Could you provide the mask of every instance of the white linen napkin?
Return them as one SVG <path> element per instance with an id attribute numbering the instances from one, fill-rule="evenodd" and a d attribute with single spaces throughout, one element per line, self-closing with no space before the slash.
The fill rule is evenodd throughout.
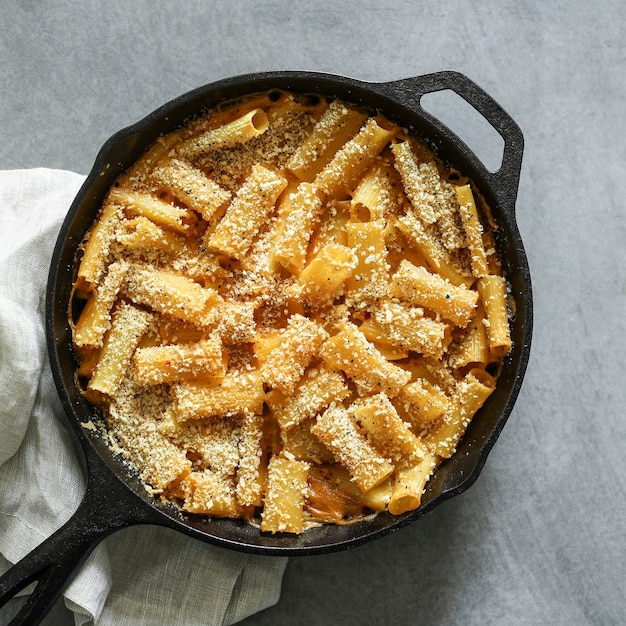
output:
<path id="1" fill-rule="evenodd" d="M 45 348 L 44 315 L 45 288 L 51 255 L 63 218 L 85 178 L 72 172 L 46 169 L 0 171 L 0 574 L 23 557 L 72 516 L 78 505 L 85 486 L 78 455 L 55 389 Z M 230 625 L 278 602 L 286 558 L 242 554 L 209 545 L 168 529 L 142 526 L 119 531 L 104 540 L 92 553 L 64 594 L 65 605 L 74 613 L 75 625 L 118 626 L 146 624 L 209 625 Z"/>

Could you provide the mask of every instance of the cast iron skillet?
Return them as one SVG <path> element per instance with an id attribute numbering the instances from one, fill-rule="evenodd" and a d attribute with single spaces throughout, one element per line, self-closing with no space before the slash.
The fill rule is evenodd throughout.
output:
<path id="1" fill-rule="evenodd" d="M 175 529 L 196 538 L 231 549 L 266 555 L 310 555 L 349 548 L 392 532 L 421 517 L 443 501 L 467 489 L 477 478 L 489 453 L 512 410 L 528 362 L 532 328 L 532 297 L 528 264 L 515 219 L 515 207 L 523 150 L 523 138 L 519 127 L 489 95 L 462 74 L 448 71 L 378 84 L 332 75 L 303 72 L 275 72 L 246 75 L 214 82 L 176 98 L 132 126 L 118 132 L 103 146 L 87 179 L 72 204 L 60 232 L 52 260 L 47 291 L 46 320 L 47 341 L 52 371 L 67 417 L 82 446 L 86 462 L 87 488 L 82 502 L 72 519 L 0 578 L 0 606 L 33 581 L 39 581 L 25 606 L 11 623 L 38 624 L 97 544 L 105 537 L 119 529 L 139 524 L 155 524 Z M 506 359 L 495 391 L 472 421 L 455 455 L 439 467 L 426 488 L 421 508 L 398 517 L 383 513 L 372 519 L 345 526 L 322 526 L 297 536 L 264 534 L 242 521 L 226 519 L 208 519 L 179 512 L 150 495 L 97 434 L 80 425 L 100 417 L 80 393 L 75 382 L 75 362 L 67 313 L 77 248 L 96 215 L 105 194 L 116 177 L 133 163 L 152 141 L 220 102 L 252 93 L 281 88 L 301 93 L 331 96 L 376 109 L 425 140 L 444 161 L 472 179 L 491 208 L 500 227 L 496 242 L 517 308 L 512 326 L 513 349 Z M 450 89 L 476 109 L 504 139 L 502 167 L 492 173 L 454 133 L 422 108 L 420 101 L 424 94 Z"/>

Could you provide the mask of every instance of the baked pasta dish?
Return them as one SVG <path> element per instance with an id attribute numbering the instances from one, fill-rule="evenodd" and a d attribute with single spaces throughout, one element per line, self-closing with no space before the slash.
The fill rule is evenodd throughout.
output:
<path id="1" fill-rule="evenodd" d="M 159 139 L 112 185 L 80 249 L 70 311 L 79 385 L 87 398 L 102 411 L 101 427 L 111 448 L 125 458 L 151 493 L 190 514 L 245 519 L 265 532 L 299 533 L 316 524 L 346 524 L 386 510 L 395 516 L 418 508 L 427 482 L 440 463 L 453 454 L 471 419 L 493 391 L 503 359 L 511 347 L 507 287 L 493 242 L 496 226 L 483 199 L 464 174 L 446 167 L 426 145 L 383 116 L 335 99 L 271 91 L 220 105 Z"/>

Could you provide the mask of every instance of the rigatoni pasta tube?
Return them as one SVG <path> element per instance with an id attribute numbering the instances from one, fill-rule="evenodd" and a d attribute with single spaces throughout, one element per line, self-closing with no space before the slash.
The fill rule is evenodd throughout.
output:
<path id="1" fill-rule="evenodd" d="M 192 166 L 187 162 L 176 159 L 169 159 L 157 165 L 150 177 L 176 198 L 198 213 L 207 221 L 211 219 L 214 213 L 226 204 L 231 199 L 231 193 L 221 187 L 214 181 L 209 178 L 199 169 Z"/>
<path id="2" fill-rule="evenodd" d="M 478 292 L 462 287 L 457 287 L 442 277 L 429 272 L 425 268 L 416 266 L 407 261 L 402 261 L 397 271 L 392 278 L 390 289 L 392 295 L 418 306 L 423 306 L 437 313 L 461 327 L 465 327 L 473 317 L 478 299 Z"/>
<path id="3" fill-rule="evenodd" d="M 480 305 L 476 315 L 468 327 L 466 332 L 452 345 L 448 355 L 448 361 L 451 367 L 458 369 L 472 365 L 477 365 L 486 366 L 493 358 L 490 352 L 490 347 L 485 322 L 487 321 L 484 316 L 482 304 Z"/>
<path id="4" fill-rule="evenodd" d="M 506 280 L 500 275 L 488 275 L 480 278 L 478 282 L 478 290 L 481 296 L 487 319 L 487 333 L 491 352 L 498 357 L 507 353 L 512 344 L 508 319 L 506 303 Z"/>
<path id="5" fill-rule="evenodd" d="M 270 460 L 268 468 L 268 483 L 264 510 L 262 515 L 261 530 L 269 532 L 286 532 L 298 534 L 302 532 L 304 515 L 303 510 L 304 502 L 307 492 L 308 463 L 279 456 L 273 456 Z"/>
<path id="6" fill-rule="evenodd" d="M 328 335 L 326 331 L 315 322 L 298 314 L 291 316 L 285 329 L 272 337 L 268 346 L 261 337 L 256 347 L 256 353 L 260 363 L 260 370 L 264 382 L 271 387 L 278 389 L 285 394 L 291 394 L 310 361 L 317 353 L 322 343 Z"/>
<path id="7" fill-rule="evenodd" d="M 465 246 L 465 238 L 460 222 L 457 208 L 454 204 L 455 198 L 454 187 L 440 175 L 437 163 L 433 160 L 424 162 L 419 162 L 409 141 L 393 143 L 392 150 L 395 157 L 394 163 L 401 176 L 405 191 L 409 199 L 413 215 L 427 227 L 437 226 L 438 238 L 445 250 L 452 251 L 457 250 Z"/>
<path id="8" fill-rule="evenodd" d="M 237 259 L 241 259 L 246 254 L 259 230 L 273 211 L 276 200 L 288 183 L 282 175 L 259 165 L 254 165 L 251 174 L 239 189 L 234 199 L 227 208 L 224 216 L 206 242 L 206 246 L 211 249 Z"/>
<path id="9" fill-rule="evenodd" d="M 395 302 L 391 300 L 382 300 L 372 311 L 371 320 L 390 344 L 394 346 L 441 359 L 450 339 L 450 325 L 424 316 L 424 311 L 418 307 L 407 306 L 405 303 Z"/>
<path id="10" fill-rule="evenodd" d="M 381 393 L 353 402 L 348 409 L 349 414 L 360 429 L 374 445 L 379 452 L 396 463 L 408 459 L 417 459 L 423 457 L 426 452 L 425 447 L 410 429 L 409 425 L 400 418 L 394 406 L 385 394 Z"/>
<path id="11" fill-rule="evenodd" d="M 255 370 L 249 371 L 230 368 L 222 379 L 218 381 L 205 383 L 197 381 L 186 381 L 174 384 L 173 389 L 174 403 L 178 419 L 184 421 L 219 416 L 250 413 L 255 414 L 261 414 L 265 397 L 262 379 L 259 371 Z"/>
<path id="12" fill-rule="evenodd" d="M 115 262 L 110 265 L 103 281 L 88 300 L 74 329 L 74 342 L 76 346 L 81 347 L 89 346 L 94 347 L 102 347 L 104 334 L 111 327 L 111 311 L 128 270 L 128 264 L 124 262 Z"/>
<path id="13" fill-rule="evenodd" d="M 306 461 L 317 465 L 324 464 L 335 464 L 334 457 L 328 448 L 312 433 L 310 429 L 315 422 L 315 416 L 298 423 L 286 430 L 280 428 L 280 439 L 283 453 L 288 456 L 290 455 L 296 459 Z"/>
<path id="14" fill-rule="evenodd" d="M 93 375 L 88 385 L 89 390 L 113 396 L 128 368 L 133 354 L 142 337 L 147 330 L 153 318 L 150 314 L 129 304 L 121 303 L 114 312 L 111 327 L 105 339 L 101 353 Z"/>
<path id="15" fill-rule="evenodd" d="M 480 277 L 488 274 L 488 266 L 482 237 L 483 231 L 479 218 L 477 209 L 472 191 L 470 185 L 462 185 L 455 188 L 458 201 L 461 220 L 466 236 L 469 250 L 471 255 L 471 260 L 472 272 L 475 277 Z"/>
<path id="16" fill-rule="evenodd" d="M 391 166 L 374 164 L 365 174 L 352 194 L 351 203 L 351 214 L 353 218 L 362 221 L 373 221 L 381 219 L 386 219 L 389 215 L 398 210 L 398 194 L 391 179 Z"/>
<path id="17" fill-rule="evenodd" d="M 157 250 L 172 256 L 181 254 L 185 251 L 186 241 L 185 237 L 178 233 L 159 226 L 147 217 L 140 215 L 121 222 L 114 238 L 131 253 L 153 252 Z"/>
<path id="18" fill-rule="evenodd" d="M 346 298 L 349 304 L 357 309 L 373 303 L 387 294 L 389 281 L 388 276 L 387 253 L 384 236 L 385 228 L 385 223 L 383 219 L 364 223 L 346 223 L 347 243 L 354 252 L 358 261 L 356 267 L 346 281 Z"/>
<path id="19" fill-rule="evenodd" d="M 120 207 L 111 203 L 106 203 L 103 208 L 98 221 L 89 233 L 83 249 L 83 255 L 78 270 L 76 284 L 78 288 L 89 290 L 94 288 L 101 279 L 106 269 L 106 264 L 111 243 L 114 237 L 121 215 Z"/>
<path id="20" fill-rule="evenodd" d="M 328 195 L 336 195 L 347 192 L 356 179 L 366 170 L 376 157 L 389 142 L 393 136 L 393 132 L 382 128 L 374 118 L 370 118 L 356 136 L 345 144 L 317 176 L 315 180 L 317 187 Z"/>
<path id="21" fill-rule="evenodd" d="M 300 298 L 311 306 L 326 306 L 332 304 L 333 300 L 342 292 L 345 282 L 352 273 L 358 262 L 356 255 L 351 248 L 340 244 L 330 243 L 320 249 L 298 276 L 296 282 L 287 290 L 288 294 L 294 298 Z"/>
<path id="22" fill-rule="evenodd" d="M 382 391 L 391 397 L 396 395 L 403 386 L 410 381 L 411 373 L 389 362 L 366 338 L 353 323 L 346 323 L 340 332 L 326 340 L 321 349 L 321 356 L 330 367 L 344 372 L 349 378 L 353 380 L 360 394 L 364 395 Z"/>
<path id="23" fill-rule="evenodd" d="M 223 476 L 210 469 L 206 469 L 201 472 L 193 472 L 184 479 L 183 484 L 185 507 L 188 512 L 208 516 L 228 517 L 233 518 L 241 516 L 242 510 L 234 494 L 233 482 L 230 477 Z"/>
<path id="24" fill-rule="evenodd" d="M 113 188 L 109 195 L 109 200 L 125 208 L 133 214 L 143 216 L 160 225 L 180 233 L 186 233 L 189 229 L 188 225 L 185 220 L 189 217 L 187 209 L 163 201 L 146 193 L 118 188 Z"/>
<path id="25" fill-rule="evenodd" d="M 170 271 L 152 268 L 147 266 L 135 265 L 129 269 L 123 289 L 125 295 L 137 304 L 149 306 L 154 310 L 177 319 L 193 322 L 202 322 L 210 307 L 218 303 L 220 299 L 216 291 L 210 288 L 205 288 L 186 276 Z"/>
<path id="26" fill-rule="evenodd" d="M 402 179 L 403 185 L 416 216 L 425 224 L 434 224 L 437 220 L 437 213 L 434 204 L 434 198 L 432 194 L 425 192 L 424 176 L 430 166 L 429 164 L 419 162 L 408 141 L 400 141 L 392 143 L 392 150 L 395 158 L 394 164 Z"/>
<path id="27" fill-rule="evenodd" d="M 450 401 L 440 387 L 424 378 L 417 378 L 416 380 L 406 385 L 393 400 L 394 405 L 402 417 L 407 420 L 417 429 L 431 425 L 446 414 L 450 407 Z"/>
<path id="28" fill-rule="evenodd" d="M 262 502 L 262 481 L 260 469 L 261 460 L 259 452 L 263 435 L 263 415 L 247 413 L 243 417 L 243 422 L 240 433 L 238 444 L 239 462 L 237 468 L 237 475 L 236 496 L 239 503 L 243 506 L 260 506 Z"/>
<path id="29" fill-rule="evenodd" d="M 400 515 L 408 511 L 415 510 L 420 506 L 423 493 L 426 484 L 437 464 L 438 460 L 436 456 L 431 454 L 425 454 L 421 459 L 414 464 L 404 465 L 397 470 L 393 488 L 388 506 L 389 511 L 394 515 Z"/>
<path id="30" fill-rule="evenodd" d="M 426 442 L 429 448 L 436 454 L 444 458 L 448 458 L 455 452 L 457 444 L 463 435 L 471 419 L 484 403 L 494 390 L 495 380 L 483 369 L 473 369 L 457 384 L 457 395 L 451 409 L 441 421 L 439 425 L 430 431 L 426 437 Z"/>
<path id="31" fill-rule="evenodd" d="M 181 142 L 176 148 L 177 154 L 186 159 L 190 159 L 209 150 L 226 147 L 245 142 L 265 132 L 268 127 L 267 114 L 261 108 L 256 108 L 239 117 L 233 121 Z"/>
<path id="32" fill-rule="evenodd" d="M 394 466 L 380 454 L 376 450 L 359 431 L 344 407 L 333 403 L 318 418 L 311 430 L 332 452 L 335 457 L 349 472 L 362 491 L 367 491 L 382 482 L 393 472 Z"/>
<path id="33" fill-rule="evenodd" d="M 397 227 L 414 249 L 422 255 L 431 269 L 457 286 L 470 286 L 475 280 L 470 276 L 466 276 L 453 266 L 450 256 L 441 243 L 433 234 L 427 231 L 422 223 L 414 216 L 407 213 L 396 220 Z"/>
<path id="34" fill-rule="evenodd" d="M 355 135 L 367 117 L 365 114 L 349 108 L 339 101 L 332 101 L 328 107 L 305 140 L 294 152 L 285 166 L 301 180 L 311 182 L 328 161 L 334 156 L 338 149 Z"/>
<path id="35" fill-rule="evenodd" d="M 348 396 L 350 392 L 342 374 L 321 365 L 307 369 L 292 394 L 285 394 L 276 389 L 267 394 L 266 400 L 281 428 L 287 430 L 309 418 L 313 417 L 333 401 L 341 400 Z"/>
<path id="36" fill-rule="evenodd" d="M 280 264 L 293 274 L 298 274 L 305 265 L 307 252 L 314 229 L 321 216 L 322 202 L 314 185 L 304 182 L 297 186 L 296 191 L 289 196 L 281 209 L 287 212 L 281 232 L 274 244 L 275 248 L 274 256 Z"/>
<path id="37" fill-rule="evenodd" d="M 372 315 L 359 325 L 359 329 L 369 341 L 373 343 L 377 350 L 389 361 L 403 360 L 409 357 L 409 352 L 408 348 L 399 345 L 396 341 L 391 339 L 388 332 L 375 320 Z"/>
<path id="38" fill-rule="evenodd" d="M 151 346 L 136 349 L 134 357 L 134 376 L 138 384 L 145 385 L 152 385 L 189 379 L 222 379 L 225 372 L 225 365 L 221 342 L 218 337 L 213 336 L 194 343 Z"/>
<path id="39" fill-rule="evenodd" d="M 308 261 L 318 254 L 323 247 L 330 244 L 347 245 L 347 236 L 345 230 L 345 226 L 350 218 L 349 208 L 346 201 L 334 200 L 324 204 L 322 217 L 319 227 L 314 234 L 308 253 Z"/>
<path id="40" fill-rule="evenodd" d="M 216 303 L 210 308 L 205 317 L 198 320 L 200 322 L 206 322 L 207 326 L 219 336 L 225 345 L 231 345 L 252 342 L 256 336 L 256 322 L 254 318 L 255 307 L 253 303 L 225 300 L 220 297 Z"/>
<path id="41" fill-rule="evenodd" d="M 123 174 L 120 181 L 123 186 L 135 187 L 140 187 L 145 185 L 151 172 L 153 171 L 157 163 L 179 143 L 184 136 L 190 134 L 186 128 L 182 128 L 164 135 L 159 136 L 155 143 Z"/>

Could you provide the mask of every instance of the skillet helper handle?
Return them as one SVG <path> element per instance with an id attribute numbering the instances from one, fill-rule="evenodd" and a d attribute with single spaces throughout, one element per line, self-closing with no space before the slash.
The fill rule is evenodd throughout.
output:
<path id="1" fill-rule="evenodd" d="M 10 622 L 8 626 L 33 626 L 40 623 L 69 584 L 85 560 L 102 539 L 119 529 L 136 524 L 151 522 L 142 515 L 132 513 L 133 507 L 129 505 L 129 499 L 122 486 L 118 486 L 113 482 L 103 483 L 106 479 L 96 473 L 90 475 L 86 493 L 77 511 L 64 525 L 0 577 L 0 608 L 30 584 L 38 581 L 26 603 Z"/>
<path id="2" fill-rule="evenodd" d="M 518 190 L 524 146 L 523 135 L 518 125 L 504 109 L 484 90 L 463 74 L 453 71 L 442 71 L 382 84 L 394 91 L 398 99 L 426 119 L 440 132 L 447 136 L 452 135 L 456 142 L 463 141 L 446 126 L 422 107 L 421 98 L 427 94 L 447 90 L 453 91 L 475 109 L 498 133 L 504 141 L 502 164 L 496 172 L 490 172 L 472 152 L 473 160 L 498 196 L 504 207 L 513 214 Z"/>

